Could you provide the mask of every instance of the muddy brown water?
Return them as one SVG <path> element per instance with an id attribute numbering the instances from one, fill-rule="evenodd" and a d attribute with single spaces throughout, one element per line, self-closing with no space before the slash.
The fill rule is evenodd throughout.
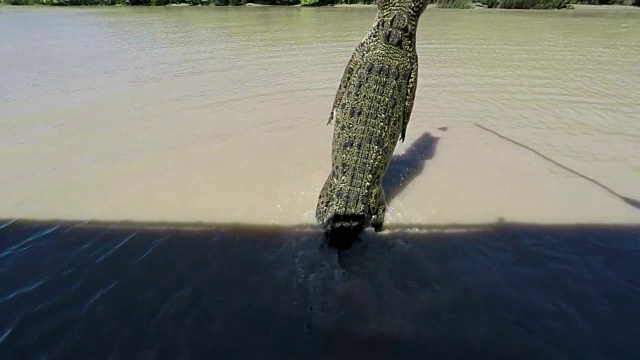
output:
<path id="1" fill-rule="evenodd" d="M 640 281 L 640 212 L 636 200 L 640 198 L 640 90 L 640 12 L 615 11 L 428 11 L 421 20 L 419 34 L 420 78 L 415 110 L 405 144 L 400 144 L 385 184 L 391 199 L 387 232 L 364 235 L 362 241 L 340 256 L 325 247 L 310 215 L 328 168 L 331 128 L 325 125 L 333 95 L 348 56 L 372 22 L 373 8 L 0 8 L 0 218 L 0 358 L 110 359 L 403 358 L 635 359 L 640 353 Z"/>

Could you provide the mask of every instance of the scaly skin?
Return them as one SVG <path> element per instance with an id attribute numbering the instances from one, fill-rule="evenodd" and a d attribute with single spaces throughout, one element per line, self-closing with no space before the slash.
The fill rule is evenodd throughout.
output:
<path id="1" fill-rule="evenodd" d="M 404 141 L 415 98 L 418 72 L 418 58 L 415 46 L 418 20 L 428 4 L 427 0 L 378 0 L 378 13 L 373 24 L 365 38 L 358 44 L 346 67 L 336 94 L 328 122 L 335 122 L 332 145 L 332 169 L 319 195 L 316 211 L 316 219 L 328 234 L 342 230 L 356 235 L 369 226 L 373 226 L 376 232 L 381 231 L 383 227 L 386 205 L 382 182 L 398 140 Z"/>

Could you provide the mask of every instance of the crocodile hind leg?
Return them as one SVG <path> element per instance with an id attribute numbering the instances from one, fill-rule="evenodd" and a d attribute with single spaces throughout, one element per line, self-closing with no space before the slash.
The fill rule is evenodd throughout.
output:
<path id="1" fill-rule="evenodd" d="M 372 215 L 371 220 L 371 224 L 376 233 L 382 231 L 386 209 L 386 203 L 385 196 L 383 188 L 380 185 L 374 193 L 372 197 L 377 200 L 373 203 L 371 207 L 371 213 Z"/>

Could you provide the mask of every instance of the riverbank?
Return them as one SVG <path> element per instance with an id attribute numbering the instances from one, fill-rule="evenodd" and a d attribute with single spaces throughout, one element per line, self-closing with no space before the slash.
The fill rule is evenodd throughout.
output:
<path id="1" fill-rule="evenodd" d="M 367 1 L 361 3 L 351 4 L 342 3 L 338 0 L 259 0 L 255 2 L 243 0 L 117 0 L 0 0 L 0 6 L 33 6 L 37 5 L 46 6 L 159 6 L 178 7 L 201 6 L 236 6 L 259 7 L 267 6 L 308 7 L 376 7 L 375 3 Z M 437 0 L 428 6 L 431 8 L 474 9 L 516 9 L 520 10 L 527 9 L 542 10 L 569 9 L 592 10 L 624 11 L 629 10 L 640 10 L 640 0 L 610 0 L 608 4 L 593 4 L 593 0 L 576 1 L 572 0 L 482 0 L 478 1 L 470 0 Z"/>
<path id="2" fill-rule="evenodd" d="M 617 11 L 627 11 L 625 10 L 640 11 L 640 6 L 636 5 L 600 5 L 578 4 L 571 4 L 571 9 L 578 10 L 594 10 Z"/>

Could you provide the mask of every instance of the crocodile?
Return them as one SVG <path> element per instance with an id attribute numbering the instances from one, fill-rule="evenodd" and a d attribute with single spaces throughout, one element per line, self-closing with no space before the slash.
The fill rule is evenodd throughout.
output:
<path id="1" fill-rule="evenodd" d="M 367 227 L 373 227 L 376 233 L 382 231 L 386 208 L 386 203 L 382 182 L 397 143 L 404 140 L 413 107 L 418 77 L 418 57 L 416 49 L 416 35 L 419 18 L 427 7 L 429 0 L 377 0 L 377 16 L 367 34 L 356 47 L 343 72 L 331 109 L 327 125 L 334 123 L 331 151 L 331 170 L 319 194 L 316 209 L 316 219 L 332 242 L 349 242 L 346 247 Z"/>

